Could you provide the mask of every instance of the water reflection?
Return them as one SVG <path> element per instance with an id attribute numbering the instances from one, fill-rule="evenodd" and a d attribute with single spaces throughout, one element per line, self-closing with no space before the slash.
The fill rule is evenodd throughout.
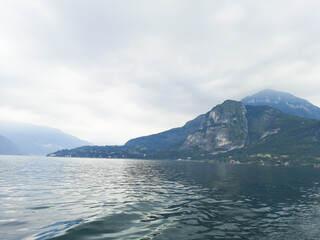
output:
<path id="1" fill-rule="evenodd" d="M 319 169 L 305 168 L 285 168 L 182 162 L 136 160 L 32 158 L 1 158 L 0 159 L 1 206 L 0 211 L 0 239 L 20 239 L 28 235 L 28 239 L 198 239 L 315 239 L 320 235 L 318 228 L 320 221 Z"/>

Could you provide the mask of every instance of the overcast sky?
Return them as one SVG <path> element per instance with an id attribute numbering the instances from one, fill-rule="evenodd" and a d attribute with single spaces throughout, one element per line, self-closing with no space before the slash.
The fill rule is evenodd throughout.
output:
<path id="1" fill-rule="evenodd" d="M 266 88 L 289 92 L 320 106 L 320 2 L 316 0 L 271 0 L 267 1 L 239 0 L 192 0 L 145 1 L 135 0 L 47 0 L 0 0 L 0 120 L 32 123 L 57 128 L 96 144 L 122 144 L 131 138 L 158 132 L 181 125 L 227 99 L 239 100 L 260 90 Z"/>

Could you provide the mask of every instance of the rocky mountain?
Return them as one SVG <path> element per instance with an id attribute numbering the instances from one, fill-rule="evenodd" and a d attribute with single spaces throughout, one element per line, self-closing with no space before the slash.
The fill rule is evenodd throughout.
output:
<path id="1" fill-rule="evenodd" d="M 180 150 L 199 149 L 196 151 L 209 151 L 211 148 L 218 152 L 243 147 L 246 139 L 247 125 L 245 114 L 246 110 L 244 105 L 239 102 L 228 100 L 222 104 L 217 106 L 205 114 L 199 116 L 195 119 L 186 123 L 183 127 L 174 129 L 161 133 L 139 138 L 133 139 L 127 142 L 124 146 L 131 147 L 141 147 L 158 151 L 162 150 L 179 148 Z M 233 141 L 228 141 L 232 138 Z"/>
<path id="2" fill-rule="evenodd" d="M 251 96 L 246 97 L 241 100 L 245 105 L 261 106 L 262 105 L 273 107 L 287 114 L 301 117 L 320 120 L 320 108 L 312 104 L 306 100 L 296 97 L 290 93 L 282 92 L 277 91 L 269 89 L 265 89 Z"/>
<path id="3" fill-rule="evenodd" d="M 296 164 L 311 164 L 318 163 L 320 154 L 320 121 L 292 116 L 283 113 L 279 110 L 268 106 L 246 106 L 242 103 L 236 101 L 228 100 L 223 103 L 215 107 L 210 111 L 188 122 L 182 127 L 169 130 L 161 133 L 129 140 L 124 146 L 85 147 L 68 150 L 59 151 L 53 154 L 53 156 L 98 157 L 116 157 L 160 159 L 186 159 L 220 161 L 249 162 L 254 162 L 272 164 L 283 164 L 287 163 Z"/>
<path id="4" fill-rule="evenodd" d="M 13 155 L 17 154 L 34 155 L 46 155 L 49 153 L 62 149 L 79 147 L 80 146 L 89 145 L 91 144 L 71 135 L 63 132 L 57 129 L 29 124 L 16 123 L 8 122 L 0 122 L 0 133 L 3 137 L 7 139 L 7 145 L 4 141 L 0 142 L 0 148 L 4 150 L 0 154 L 9 154 Z M 16 147 L 9 147 L 9 141 L 11 145 Z"/>

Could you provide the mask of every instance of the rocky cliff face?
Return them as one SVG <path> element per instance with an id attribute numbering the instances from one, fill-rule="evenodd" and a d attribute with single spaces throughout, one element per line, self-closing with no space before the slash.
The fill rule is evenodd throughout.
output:
<path id="1" fill-rule="evenodd" d="M 175 159 L 179 158 L 188 159 L 199 159 L 221 161 L 236 161 L 248 162 L 255 161 L 259 163 L 264 162 L 271 164 L 275 164 L 288 162 L 308 164 L 320 162 L 320 121 L 292 116 L 283 113 L 279 110 L 268 106 L 249 106 L 237 101 L 228 100 L 223 103 L 215 107 L 210 111 L 188 122 L 182 127 L 176 128 L 163 132 L 143 137 L 136 138 L 129 141 L 123 146 L 85 147 L 69 150 L 63 150 L 55 153 L 56 156 L 92 157 L 137 158 L 162 159 Z"/>
<path id="2" fill-rule="evenodd" d="M 294 161 L 299 158 L 308 161 L 315 159 L 320 155 L 320 121 L 308 119 L 287 115 L 283 113 L 279 110 L 268 106 L 250 106 L 236 101 L 228 100 L 223 103 L 215 107 L 210 111 L 190 121 L 183 127 L 170 130 L 165 132 L 131 140 L 128 142 L 130 146 L 136 149 L 145 149 L 141 152 L 152 158 L 185 158 L 190 157 L 194 159 L 208 159 L 223 158 L 227 159 L 235 155 L 239 158 L 248 161 L 253 157 L 275 156 L 272 161 L 276 162 L 281 161 Z M 294 156 L 292 159 L 288 160 L 288 156 Z"/>
<path id="3" fill-rule="evenodd" d="M 235 149 L 244 147 L 248 132 L 248 125 L 246 117 L 246 108 L 242 103 L 234 101 L 228 100 L 212 109 L 211 111 L 206 114 L 204 120 L 201 125 L 199 129 L 188 135 L 181 149 L 199 148 L 197 149 L 215 154 L 220 152 L 224 152 L 229 151 Z"/>
<path id="4" fill-rule="evenodd" d="M 248 133 L 248 125 L 246 117 L 246 107 L 240 102 L 229 100 L 215 107 L 210 111 L 188 122 L 182 127 L 169 130 L 161 133 L 139 138 L 133 139 L 127 142 L 124 146 L 142 148 L 147 150 L 158 151 L 174 149 L 178 148 L 183 151 L 203 151 L 212 154 L 229 151 L 235 149 L 242 148 L 245 144 Z"/>

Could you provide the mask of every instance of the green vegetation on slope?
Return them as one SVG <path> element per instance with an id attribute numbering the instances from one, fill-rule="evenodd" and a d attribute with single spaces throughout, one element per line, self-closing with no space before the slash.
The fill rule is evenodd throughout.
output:
<path id="1" fill-rule="evenodd" d="M 320 151 L 320 121 L 287 115 L 274 108 L 263 106 L 245 106 L 239 102 L 229 100 L 217 106 L 207 113 L 198 117 L 191 121 L 181 128 L 177 128 L 164 132 L 130 140 L 123 146 L 90 146 L 82 147 L 70 150 L 64 150 L 56 152 L 52 156 L 90 157 L 113 158 L 136 158 L 159 159 L 186 159 L 197 160 L 251 163 L 274 165 L 279 164 L 310 165 L 319 163 Z"/>

